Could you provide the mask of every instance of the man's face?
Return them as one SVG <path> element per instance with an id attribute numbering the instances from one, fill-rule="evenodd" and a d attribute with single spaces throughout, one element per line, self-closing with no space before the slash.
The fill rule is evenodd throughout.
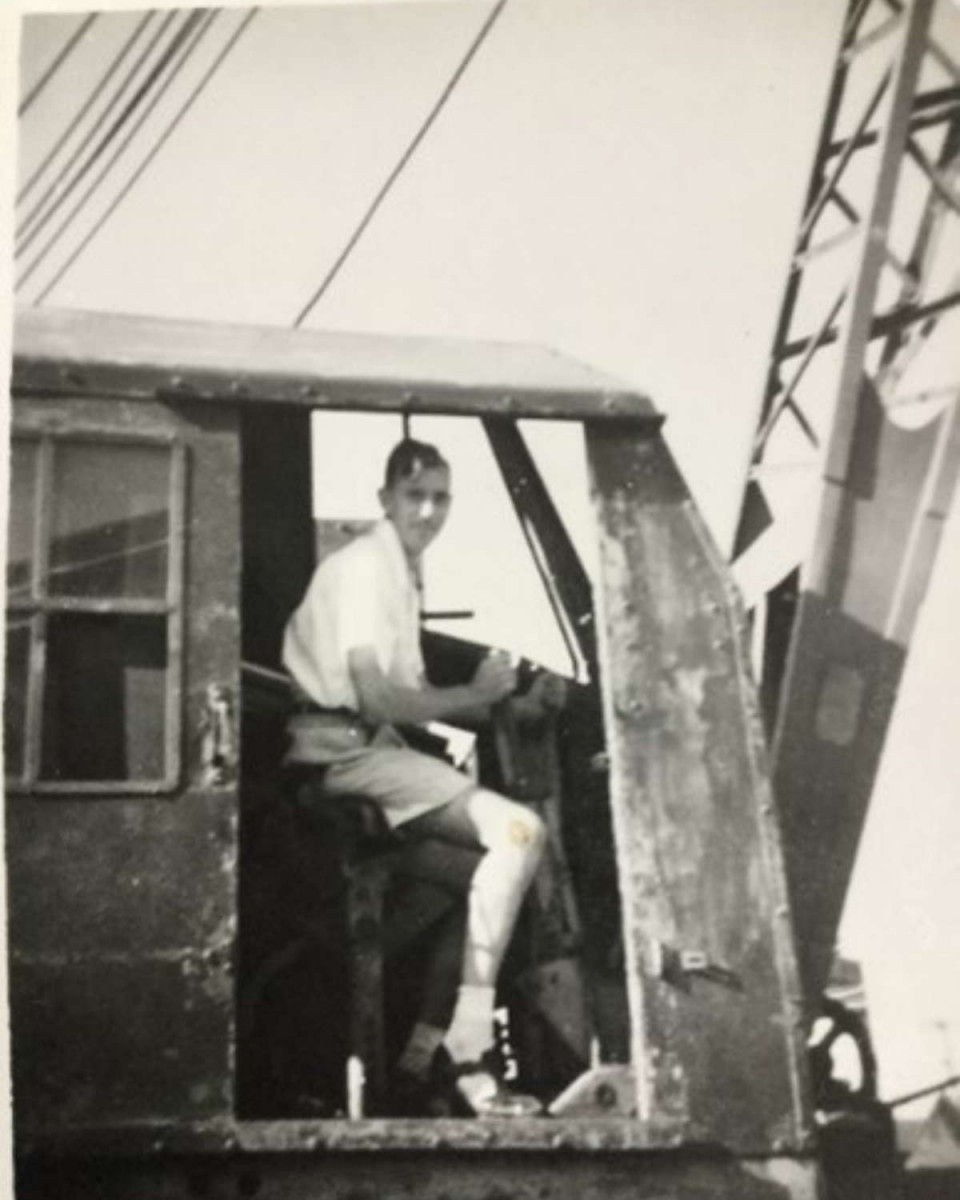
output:
<path id="1" fill-rule="evenodd" d="M 383 488 L 379 494 L 385 515 L 393 522 L 402 545 L 409 556 L 418 557 L 437 535 L 445 522 L 451 502 L 450 473 L 446 467 L 429 467 L 415 470 L 412 474 L 397 481 L 390 488 Z"/>

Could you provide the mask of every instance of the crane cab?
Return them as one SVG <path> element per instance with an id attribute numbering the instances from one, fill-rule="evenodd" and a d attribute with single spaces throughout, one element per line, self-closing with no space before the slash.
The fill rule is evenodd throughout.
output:
<path id="1" fill-rule="evenodd" d="M 93 1172 L 105 1197 L 162 1177 L 174 1195 L 216 1194 L 223 1185 L 265 1195 L 353 1195 L 364 1179 L 380 1194 L 536 1195 L 651 1194 L 813 1195 L 815 1181 L 803 1071 L 803 1030 L 779 845 L 737 595 L 661 436 L 661 420 L 647 398 L 588 368 L 538 348 L 191 324 L 85 313 L 31 311 L 18 317 L 15 340 L 8 568 L 5 754 L 14 1107 L 24 1194 L 84 1195 Z M 546 816 L 552 842 L 548 873 L 534 890 L 507 1004 L 514 1055 L 551 1115 L 509 1122 L 403 1119 L 349 1101 L 345 969 L 326 942 L 296 932 L 317 880 L 303 860 L 312 836 L 276 822 L 286 696 L 280 661 L 281 633 L 317 562 L 310 433 L 316 413 L 342 411 L 479 418 L 575 664 L 568 706 L 551 727 L 494 740 L 482 757 Z M 524 420 L 566 421 L 583 429 L 599 570 L 588 577 L 522 433 Z M 432 677 L 452 682 L 484 648 L 426 628 L 424 648 Z M 416 967 L 386 961 L 386 997 L 407 995 Z"/>

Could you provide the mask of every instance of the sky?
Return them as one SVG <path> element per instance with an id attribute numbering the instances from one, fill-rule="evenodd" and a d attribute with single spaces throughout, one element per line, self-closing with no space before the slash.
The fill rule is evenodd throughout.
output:
<path id="1" fill-rule="evenodd" d="M 649 393 L 667 417 L 666 438 L 716 538 L 726 552 L 732 541 L 773 331 L 839 34 L 842 0 L 643 0 L 510 0 L 451 98 L 306 325 L 316 328 L 537 341 L 581 359 Z M 251 23 L 206 91 L 105 225 L 42 302 L 48 305 L 244 323 L 292 324 L 492 10 L 487 0 L 266 7 Z M 940 1030 L 960 1010 L 960 884 L 954 863 L 960 840 L 957 678 L 960 656 L 951 614 L 960 589 L 960 516 L 955 503 L 909 665 L 844 924 L 843 950 L 864 962 L 885 1095 L 894 1096 L 960 1069 L 960 1027 Z M 442 442 L 453 460 L 456 501 L 449 531 L 437 546 L 428 573 L 432 607 L 476 608 L 469 635 L 507 645 L 563 670 L 564 655 L 516 532 L 505 542 L 508 504 L 476 432 L 422 418 L 413 432 Z M 119 11 L 100 18 L 58 77 L 32 105 L 19 130 L 20 180 L 29 177 L 65 120 L 134 24 L 135 14 Z M 316 427 L 317 507 L 324 515 L 371 516 L 381 451 L 400 431 L 390 418 L 365 433 L 369 467 L 350 453 L 358 428 L 329 417 Z M 226 9 L 125 160 L 22 289 L 25 302 L 34 303 L 151 143 L 246 14 Z M 588 565 L 593 560 L 581 446 L 575 430 L 547 427 L 530 436 Z M 20 88 L 28 91 L 80 18 L 74 14 L 34 15 L 23 31 Z M 0 30 L 6 146 L 13 134 L 17 14 L 7 7 Z M 0 156 L 7 221 L 17 153 Z M 948 6 L 947 19 L 960 36 L 958 9 Z"/>

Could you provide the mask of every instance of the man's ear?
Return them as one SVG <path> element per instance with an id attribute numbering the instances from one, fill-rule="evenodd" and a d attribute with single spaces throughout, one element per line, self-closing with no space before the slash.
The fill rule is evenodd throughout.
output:
<path id="1" fill-rule="evenodd" d="M 388 506 L 388 493 L 386 487 L 381 487 L 377 493 L 378 500 L 385 513 Z"/>

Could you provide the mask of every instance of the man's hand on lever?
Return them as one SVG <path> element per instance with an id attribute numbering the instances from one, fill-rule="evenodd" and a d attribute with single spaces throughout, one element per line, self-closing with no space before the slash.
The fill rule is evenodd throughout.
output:
<path id="1" fill-rule="evenodd" d="M 509 697 L 511 719 L 523 723 L 535 723 L 563 709 L 567 701 L 568 689 L 567 682 L 560 676 L 548 671 L 539 671 L 528 690 L 521 696 L 515 695 L 519 675 L 507 651 L 491 650 L 479 664 L 470 685 L 482 702 L 491 706 L 498 705 Z"/>
<path id="2" fill-rule="evenodd" d="M 517 685 L 517 671 L 511 664 L 510 657 L 505 651 L 491 651 L 480 662 L 469 685 L 474 691 L 480 703 L 491 705 L 495 704 L 513 693 Z"/>
<path id="3" fill-rule="evenodd" d="M 551 713 L 559 712 L 566 704 L 568 689 L 566 681 L 560 676 L 548 671 L 544 671 L 537 674 L 531 686 L 523 696 L 514 698 L 513 707 L 517 719 L 522 722 L 534 722 L 542 720 Z"/>

